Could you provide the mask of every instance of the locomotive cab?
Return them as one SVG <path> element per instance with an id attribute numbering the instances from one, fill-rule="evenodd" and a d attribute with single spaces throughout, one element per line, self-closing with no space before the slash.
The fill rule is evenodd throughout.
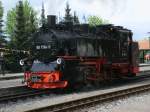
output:
<path id="1" fill-rule="evenodd" d="M 61 59 L 57 59 L 57 61 L 50 62 L 46 62 L 46 63 L 41 61 L 35 60 L 33 62 L 29 70 L 24 73 L 24 79 L 28 87 L 39 89 L 42 88 L 63 88 L 67 86 L 67 81 L 61 80 L 62 79 L 61 66 L 62 66 L 61 63 Z"/>

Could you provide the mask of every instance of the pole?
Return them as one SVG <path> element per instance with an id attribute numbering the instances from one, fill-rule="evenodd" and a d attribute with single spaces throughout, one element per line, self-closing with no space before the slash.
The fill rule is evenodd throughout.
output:
<path id="1" fill-rule="evenodd" d="M 149 37 L 149 50 L 150 48 L 150 35 Z"/>
<path id="2" fill-rule="evenodd" d="M 149 50 L 150 48 L 150 36 L 148 37 L 149 41 Z M 150 32 L 147 33 L 150 34 Z"/>

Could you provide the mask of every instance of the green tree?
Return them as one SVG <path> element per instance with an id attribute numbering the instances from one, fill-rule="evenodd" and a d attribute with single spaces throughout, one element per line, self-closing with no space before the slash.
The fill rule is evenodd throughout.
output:
<path id="1" fill-rule="evenodd" d="M 29 27 L 30 25 L 30 31 L 28 31 L 32 34 L 31 35 L 35 32 L 36 32 L 37 28 L 38 28 L 38 24 L 36 16 L 35 17 L 36 14 L 34 10 L 31 10 L 30 16 L 30 20 L 29 18 L 30 22 Z"/>
<path id="2" fill-rule="evenodd" d="M 3 11 L 2 2 L 0 0 L 0 33 L 3 33 L 2 29 L 3 25 Z"/>
<path id="3" fill-rule="evenodd" d="M 6 26 L 6 31 L 10 38 L 10 43 L 8 44 L 10 48 L 15 49 L 25 50 L 29 50 L 30 45 L 29 42 L 30 38 L 32 35 L 36 30 L 38 26 L 37 17 L 36 18 L 37 13 L 34 10 L 30 5 L 28 1 L 26 0 L 20 0 L 16 6 L 9 11 L 8 11 L 7 15 Z M 25 54 L 21 55 L 23 54 L 17 53 L 15 51 L 15 55 L 14 53 L 9 55 L 6 60 L 7 66 L 9 70 L 14 72 L 19 71 L 21 71 L 21 68 L 19 64 L 18 64 L 20 59 L 24 58 Z"/>
<path id="4" fill-rule="evenodd" d="M 38 14 L 34 11 L 34 10 L 30 5 L 28 1 L 26 0 L 23 2 L 24 11 L 25 19 L 26 24 L 25 22 L 26 26 L 25 29 L 26 33 L 26 37 L 28 38 L 32 36 L 33 33 L 37 30 L 38 24 L 36 15 Z"/>
<path id="5" fill-rule="evenodd" d="M 0 44 L 2 47 L 4 43 L 5 45 L 6 41 L 5 38 L 3 34 L 3 14 L 4 10 L 3 12 L 2 2 L 0 0 Z"/>
<path id="6" fill-rule="evenodd" d="M 70 13 L 71 10 L 69 4 L 67 2 L 66 6 L 65 13 L 64 21 L 67 22 L 73 22 L 73 18 L 71 14 Z"/>
<path id="7" fill-rule="evenodd" d="M 34 10 L 30 5 L 28 1 L 26 0 L 19 2 L 19 4 L 14 8 L 9 11 L 8 11 L 7 15 L 6 26 L 6 31 L 8 35 L 9 33 L 10 41 L 10 47 L 14 47 L 18 49 L 21 49 L 18 44 L 23 44 L 21 45 L 25 47 L 22 49 L 26 49 L 30 46 L 26 45 L 28 44 L 28 40 L 31 36 L 36 30 L 38 27 L 37 17 L 37 13 Z M 16 38 L 16 33 L 19 33 L 20 31 L 21 30 L 17 28 L 21 25 L 23 25 L 24 32 L 19 34 L 22 34 L 22 36 L 20 37 L 17 36 Z M 18 24 L 18 22 L 21 20 L 17 18 L 20 18 L 20 16 L 22 20 L 23 18 L 23 20 L 20 25 Z M 20 4 L 21 6 L 21 11 L 18 10 L 19 6 Z M 22 41 L 21 43 L 16 41 Z M 19 38 L 20 38 L 22 39 L 20 40 Z"/>
<path id="8" fill-rule="evenodd" d="M 13 47 L 17 48 L 18 49 L 26 49 L 24 48 L 25 46 L 23 44 L 24 40 L 25 42 L 27 38 L 26 37 L 26 31 L 25 33 L 26 26 L 25 28 L 26 24 L 25 15 L 23 6 L 23 2 L 21 1 L 19 1 L 19 3 L 16 8 L 16 21 L 15 25 L 14 29 L 15 27 L 14 36 L 14 43 Z"/>
<path id="9" fill-rule="evenodd" d="M 6 26 L 5 30 L 6 28 L 6 33 L 9 34 L 10 40 L 12 40 L 13 42 L 14 38 L 13 40 L 14 34 L 14 29 L 16 21 L 15 17 L 16 19 L 16 8 L 11 9 L 9 12 L 8 10 L 7 17 Z"/>
<path id="10" fill-rule="evenodd" d="M 44 4 L 42 2 L 42 8 L 41 12 L 42 10 L 41 16 L 40 25 L 43 26 L 46 24 L 45 11 Z"/>
<path id="11" fill-rule="evenodd" d="M 88 22 L 90 26 L 94 26 L 108 23 L 108 21 L 101 18 L 97 16 L 89 16 L 88 18 Z"/>
<path id="12" fill-rule="evenodd" d="M 26 22 L 24 10 L 23 3 L 22 1 L 19 1 L 15 8 L 14 8 L 8 12 L 6 25 L 7 31 L 7 32 L 10 36 L 11 37 L 10 40 L 9 47 L 14 49 L 23 50 L 21 49 L 26 49 L 26 45 L 25 47 L 24 42 L 25 42 L 27 38 L 26 37 Z M 19 53 L 15 52 L 15 53 L 8 54 L 8 55 L 5 59 L 5 61 L 7 65 L 7 69 L 10 71 L 14 72 L 21 71 L 21 66 L 20 68 L 19 61 L 21 57 L 22 59 L 22 57 Z"/>
<path id="13" fill-rule="evenodd" d="M 79 24 L 80 23 L 79 20 L 78 15 L 77 17 L 76 12 L 74 12 L 73 20 L 74 24 Z"/>

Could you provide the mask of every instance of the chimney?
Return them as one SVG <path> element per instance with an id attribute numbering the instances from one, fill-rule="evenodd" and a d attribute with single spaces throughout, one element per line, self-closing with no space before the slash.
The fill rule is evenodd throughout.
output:
<path id="1" fill-rule="evenodd" d="M 89 31 L 89 24 L 83 24 L 80 26 L 82 31 L 86 33 L 90 32 Z"/>
<path id="2" fill-rule="evenodd" d="M 55 27 L 56 23 L 56 16 L 54 15 L 48 15 L 47 18 L 48 23 L 48 27 Z"/>

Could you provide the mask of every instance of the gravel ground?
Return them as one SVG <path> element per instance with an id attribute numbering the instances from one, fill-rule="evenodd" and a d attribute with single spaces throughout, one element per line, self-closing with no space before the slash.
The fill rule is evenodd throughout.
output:
<path id="1" fill-rule="evenodd" d="M 79 99 L 84 97 L 96 95 L 101 93 L 102 94 L 107 92 L 114 91 L 121 89 L 128 88 L 126 87 L 132 86 L 133 88 L 133 84 L 129 85 L 130 84 L 119 87 L 103 90 L 96 90 L 85 92 L 87 91 L 83 92 L 76 92 L 69 94 L 55 94 L 53 93 L 49 95 L 47 95 L 40 97 L 30 98 L 23 100 L 20 99 L 19 101 L 15 102 L 10 102 L 6 104 L 0 104 L 0 112 L 22 112 L 26 110 L 30 110 L 31 109 L 45 106 L 64 102 L 64 101 L 68 101 L 76 99 Z M 120 104 L 122 103 L 120 102 L 124 102 L 124 105 L 126 102 L 121 100 L 120 101 L 110 104 L 112 103 L 107 103 L 103 106 L 99 106 L 95 108 L 91 109 L 88 109 L 89 111 L 87 112 L 95 111 L 93 112 L 98 112 L 102 110 L 103 109 L 105 110 L 101 112 L 110 112 L 111 108 Z M 145 81 L 145 83 L 150 83 L 150 81 Z M 139 84 L 134 84 L 134 86 L 140 84 L 138 83 Z M 86 110 L 83 110 L 83 112 L 87 111 L 87 109 Z M 150 100 L 150 94 L 149 96 L 149 102 Z M 131 101 L 133 100 L 133 102 L 135 101 L 133 98 Z M 145 95 L 144 97 L 142 97 L 144 100 Z M 138 101 L 140 100 L 139 98 Z M 100 110 L 95 110 L 98 109 Z"/>
<path id="2" fill-rule="evenodd" d="M 62 97 L 60 96 L 63 96 L 61 95 L 52 94 L 47 96 L 45 95 L 44 97 L 44 95 L 40 97 L 30 98 L 27 99 L 23 101 L 24 100 L 19 100 L 16 102 L 10 102 L 6 104 L 0 104 L 0 112 L 22 112 L 26 110 L 41 106 L 44 106 L 46 104 L 52 104 L 56 102 L 59 102 L 57 101 L 61 99 L 65 99 L 69 98 L 69 99 L 72 97 L 67 97 L 67 95 L 63 95 L 64 96 Z M 56 101 L 56 97 L 57 95 L 57 99 Z"/>
<path id="3" fill-rule="evenodd" d="M 79 111 L 81 112 L 149 112 L 150 110 L 150 92 L 146 92 L 148 93 L 145 93 L 129 97 L 124 99 L 120 99 L 116 101 L 104 103 L 101 104 L 90 108 L 86 108 L 81 110 Z M 80 110 L 78 110 L 76 110 L 78 111 L 74 111 L 77 112 Z"/>

